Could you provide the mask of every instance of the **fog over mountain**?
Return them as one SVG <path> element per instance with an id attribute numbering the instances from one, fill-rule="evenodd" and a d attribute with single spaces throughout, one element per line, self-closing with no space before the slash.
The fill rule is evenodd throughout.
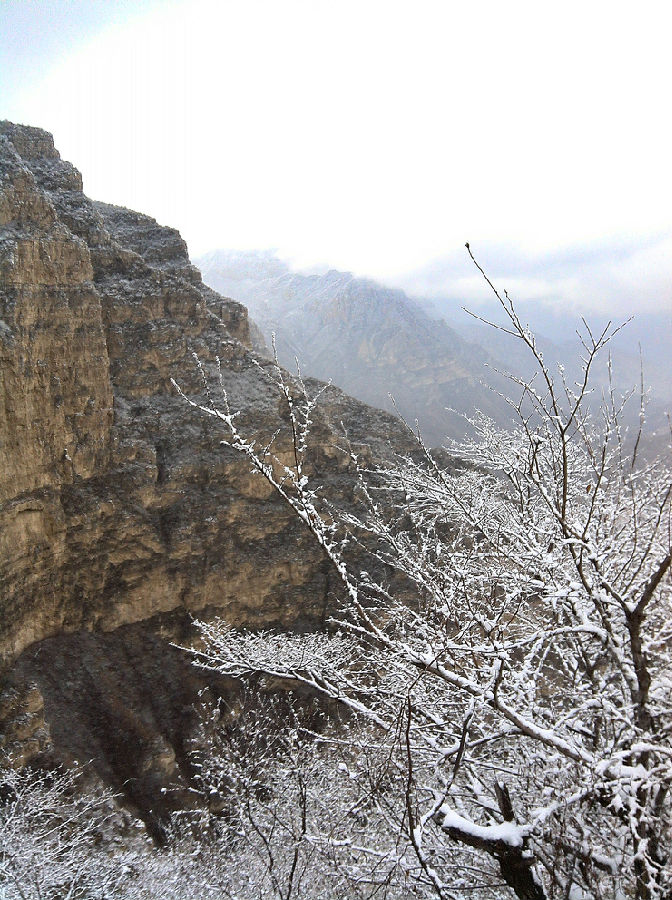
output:
<path id="1" fill-rule="evenodd" d="M 637 380 L 641 347 L 646 382 L 653 387 L 655 400 L 663 402 L 672 396 L 672 368 L 669 349 L 672 341 L 672 283 L 668 264 L 672 256 L 672 235 L 664 233 L 642 240 L 621 238 L 547 252 L 526 254 L 506 244 L 490 244 L 474 249 L 479 262 L 499 288 L 507 290 L 522 317 L 536 333 L 552 337 L 557 344 L 569 344 L 564 353 L 576 346 L 576 330 L 582 315 L 594 330 L 603 328 L 609 321 L 616 324 L 631 320 L 614 341 L 622 376 L 626 381 Z M 489 317 L 499 314 L 491 305 L 492 296 L 464 250 L 460 249 L 434 260 L 406 275 L 394 278 L 393 283 L 413 296 L 424 298 L 423 308 L 430 314 L 446 318 L 464 336 L 478 340 L 483 328 L 464 313 L 462 306 Z"/>
<path id="2" fill-rule="evenodd" d="M 468 426 L 461 414 L 479 407 L 503 425 L 510 419 L 504 400 L 482 383 L 487 380 L 503 390 L 502 379 L 485 367 L 495 362 L 481 346 L 462 339 L 444 320 L 436 321 L 403 292 L 337 270 L 310 274 L 294 272 L 272 254 L 216 251 L 198 260 L 207 283 L 246 304 L 269 345 L 274 333 L 280 363 L 293 370 L 297 358 L 303 372 L 330 381 L 373 406 L 400 413 L 412 424 L 417 418 L 426 440 L 436 446 L 447 437 L 462 438 Z"/>
<path id="3" fill-rule="evenodd" d="M 220 251 L 211 252 L 197 261 L 206 282 L 215 289 L 246 304 L 268 344 L 275 333 L 279 360 L 292 369 L 297 358 L 305 373 L 330 380 L 353 395 L 383 409 L 395 409 L 412 423 L 417 419 L 429 444 L 438 445 L 447 437 L 462 438 L 466 427 L 463 417 L 479 407 L 503 425 L 511 419 L 504 397 L 516 392 L 501 374 L 508 371 L 529 378 L 535 373 L 528 354 L 517 340 L 466 315 L 456 295 L 417 300 L 400 291 L 342 271 L 295 272 L 272 252 Z M 669 330 L 665 328 L 665 313 L 645 312 L 614 338 L 614 386 L 622 394 L 640 383 L 639 340 L 642 344 L 647 383 L 653 383 L 649 407 L 651 427 L 664 431 L 664 415 L 672 390 L 667 354 Z M 547 361 L 565 366 L 570 379 L 578 376 L 580 346 L 574 329 L 581 324 L 579 314 L 540 303 L 521 302 L 520 316 L 534 327 Z M 488 319 L 503 321 L 501 312 L 478 272 L 480 283 L 474 310 Z M 425 286 L 451 282 L 440 278 L 451 270 L 448 259 L 443 270 L 438 262 L 433 270 L 427 269 Z M 597 385 L 607 387 L 606 360 L 603 369 L 595 373 Z M 608 319 L 604 315 L 591 318 L 595 328 L 603 328 Z M 633 404 L 633 425 L 638 404 Z"/>

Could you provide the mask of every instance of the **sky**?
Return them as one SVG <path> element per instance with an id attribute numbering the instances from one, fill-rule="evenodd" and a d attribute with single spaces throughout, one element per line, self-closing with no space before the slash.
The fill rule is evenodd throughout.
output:
<path id="1" fill-rule="evenodd" d="M 555 302 L 572 308 L 613 307 L 615 312 L 672 308 L 672 135 L 669 112 L 672 71 L 666 3 L 587 0 L 563 3 L 429 0 L 27 0 L 0 0 L 0 117 L 42 127 L 54 133 L 57 148 L 82 171 L 87 195 L 140 210 L 182 231 L 193 257 L 213 248 L 273 248 L 296 265 L 330 265 L 429 294 L 481 291 L 463 247 L 467 239 L 488 271 L 525 299 Z"/>

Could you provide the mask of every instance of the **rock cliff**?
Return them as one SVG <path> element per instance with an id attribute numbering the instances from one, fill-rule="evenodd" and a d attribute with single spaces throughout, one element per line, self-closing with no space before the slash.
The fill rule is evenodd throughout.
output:
<path id="1" fill-rule="evenodd" d="M 311 628 L 323 622 L 331 591 L 327 566 L 297 522 L 241 459 L 220 445 L 221 436 L 210 421 L 187 407 L 170 383 L 174 376 L 190 396 L 201 396 L 205 386 L 193 356 L 201 360 L 208 380 L 220 358 L 223 383 L 248 432 L 269 436 L 283 425 L 283 408 L 250 349 L 250 329 L 245 308 L 205 287 L 178 233 L 141 214 L 88 200 L 78 171 L 59 157 L 49 133 L 4 122 L 0 129 L 0 750 L 24 761 L 44 752 L 67 762 L 86 754 L 101 778 L 123 788 L 145 816 L 162 804 L 160 786 L 189 778 L 180 744 L 181 726 L 203 684 L 168 642 L 185 631 L 191 613 L 223 615 L 237 625 Z M 396 420 L 331 391 L 326 401 L 336 420 L 345 419 L 353 439 L 383 447 L 389 437 L 405 440 Z M 348 459 L 334 446 L 327 420 L 318 424 L 314 466 L 327 481 L 347 478 Z"/>

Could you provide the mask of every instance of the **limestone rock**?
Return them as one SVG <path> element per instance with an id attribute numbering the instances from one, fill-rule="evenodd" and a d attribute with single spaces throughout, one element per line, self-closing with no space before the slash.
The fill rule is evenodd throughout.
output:
<path id="1" fill-rule="evenodd" d="M 252 350 L 246 308 L 204 286 L 178 233 L 143 215 L 90 200 L 83 194 L 80 174 L 59 156 L 47 132 L 0 122 L 0 708 L 0 740 L 22 759 L 46 751 L 68 761 L 84 753 L 111 783 L 135 783 L 135 804 L 145 812 L 160 807 L 160 786 L 170 779 L 185 785 L 189 769 L 179 751 L 179 711 L 191 705 L 198 691 L 168 647 L 175 628 L 162 633 L 167 618 L 217 614 L 237 625 L 306 629 L 323 624 L 331 589 L 327 565 L 294 516 L 249 469 L 248 463 L 220 445 L 221 435 L 211 421 L 189 408 L 170 383 L 174 377 L 189 395 L 206 400 L 204 377 L 211 390 L 217 388 L 217 358 L 232 407 L 241 410 L 241 427 L 266 439 L 286 425 L 277 396 Z M 367 408 L 331 390 L 327 404 L 349 423 L 352 439 L 384 448 L 390 436 L 403 443 L 404 435 L 394 417 Z M 321 478 L 347 492 L 347 461 L 326 421 L 316 423 L 320 441 L 312 463 Z M 123 780 L 113 766 L 114 748 L 125 747 Z M 176 695 L 175 676 L 185 683 Z"/>

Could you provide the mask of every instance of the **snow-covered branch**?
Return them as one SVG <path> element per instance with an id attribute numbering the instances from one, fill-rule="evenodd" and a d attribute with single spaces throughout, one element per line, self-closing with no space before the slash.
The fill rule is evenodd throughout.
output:
<path id="1" fill-rule="evenodd" d="M 315 404 L 300 378 L 293 381 L 276 364 L 272 376 L 288 412 L 288 450 L 277 451 L 278 434 L 267 444 L 241 435 L 224 392 L 220 404 L 193 405 L 222 424 L 224 441 L 247 458 L 306 525 L 340 582 L 340 604 L 326 635 L 241 634 L 227 625 L 202 623 L 198 664 L 244 678 L 261 675 L 290 680 L 347 709 L 362 731 L 385 747 L 396 790 L 376 801 L 398 844 L 417 856 L 417 889 L 422 896 L 459 897 L 459 886 L 473 889 L 478 880 L 449 881 L 455 866 L 479 856 L 496 866 L 505 884 L 520 898 L 632 896 L 640 900 L 668 899 L 672 868 L 672 817 L 670 812 L 672 712 L 671 469 L 668 460 L 640 464 L 637 451 L 625 452 L 622 403 L 611 386 L 597 410 L 591 394 L 591 375 L 618 327 L 594 334 L 584 322 L 581 373 L 575 384 L 549 368 L 533 334 L 522 324 L 508 295 L 499 293 L 483 273 L 507 317 L 506 331 L 526 346 L 539 371 L 534 379 L 513 378 L 520 391 L 516 429 L 504 431 L 476 411 L 471 418 L 473 438 L 449 449 L 456 463 L 447 468 L 418 436 L 417 452 L 387 465 L 366 469 L 352 452 L 351 467 L 359 504 L 340 510 L 306 474 Z"/>

